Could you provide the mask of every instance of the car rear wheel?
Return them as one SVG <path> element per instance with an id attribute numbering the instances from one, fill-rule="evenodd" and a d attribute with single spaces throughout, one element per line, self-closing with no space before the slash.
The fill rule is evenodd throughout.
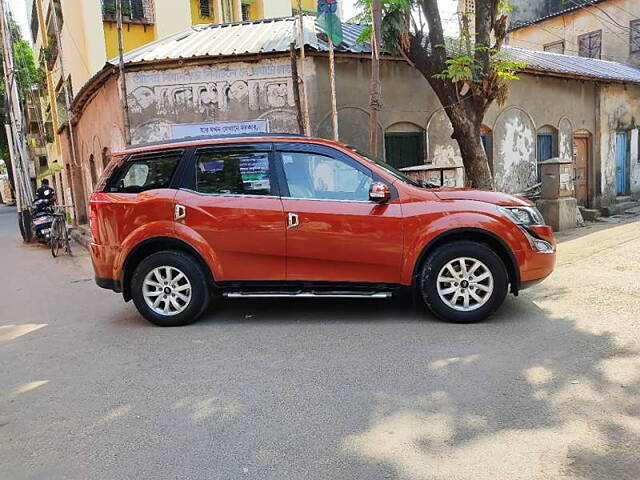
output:
<path id="1" fill-rule="evenodd" d="M 197 261 L 187 254 L 176 251 L 164 251 L 151 255 L 140 262 L 133 275 L 131 285 L 131 292 L 134 303 L 141 314 L 151 322 L 159 326 L 182 326 L 194 322 L 203 312 L 209 304 L 209 289 L 207 283 L 207 278 Z"/>
<path id="2" fill-rule="evenodd" d="M 423 300 L 430 310 L 439 318 L 445 321 L 457 323 L 473 323 L 482 321 L 491 315 L 501 306 L 508 291 L 508 275 L 504 264 L 499 256 L 489 247 L 482 243 L 467 241 L 459 241 L 440 247 L 428 257 L 423 266 L 420 279 L 420 289 Z"/>

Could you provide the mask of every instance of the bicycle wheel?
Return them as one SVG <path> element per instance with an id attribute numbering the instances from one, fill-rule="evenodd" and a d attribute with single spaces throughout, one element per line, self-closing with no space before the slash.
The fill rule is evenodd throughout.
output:
<path id="1" fill-rule="evenodd" d="M 50 235 L 50 239 L 51 253 L 54 258 L 58 256 L 59 251 L 61 244 L 62 239 L 61 237 L 62 233 L 60 230 L 60 219 L 56 217 L 53 222 L 51 229 Z"/>

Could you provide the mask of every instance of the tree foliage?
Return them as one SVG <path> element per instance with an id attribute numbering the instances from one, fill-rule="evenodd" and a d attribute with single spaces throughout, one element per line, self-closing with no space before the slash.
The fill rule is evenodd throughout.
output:
<path id="1" fill-rule="evenodd" d="M 494 184 L 486 153 L 481 145 L 480 131 L 484 115 L 493 102 L 504 103 L 508 95 L 509 82 L 518 78 L 516 73 L 526 65 L 508 59 L 501 50 L 507 31 L 507 14 L 509 7 L 507 0 L 476 0 L 475 16 L 460 18 L 460 34 L 458 38 L 445 37 L 440 14 L 438 0 L 383 0 L 383 41 L 386 52 L 402 56 L 424 76 L 438 97 L 453 127 L 453 138 L 458 142 L 469 185 L 479 188 L 494 189 Z M 361 13 L 355 20 L 370 23 L 371 0 L 358 0 Z M 364 31 L 360 40 L 368 39 L 370 32 Z"/>
<path id="2" fill-rule="evenodd" d="M 33 52 L 29 44 L 24 38 L 20 28 L 12 18 L 9 22 L 9 29 L 13 44 L 13 52 L 15 68 L 16 68 L 15 76 L 21 101 L 24 102 L 26 96 L 40 88 L 44 80 L 44 72 L 36 66 Z M 8 123 L 7 98 L 6 86 L 4 79 L 4 64 L 0 61 L 0 114 L 5 123 Z M 5 129 L 3 126 L 0 130 L 0 158 L 4 159 L 11 176 L 11 165 L 9 159 L 9 152 Z"/>

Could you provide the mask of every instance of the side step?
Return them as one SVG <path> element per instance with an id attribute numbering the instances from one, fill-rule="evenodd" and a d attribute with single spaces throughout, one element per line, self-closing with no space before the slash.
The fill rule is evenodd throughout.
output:
<path id="1" fill-rule="evenodd" d="M 393 297 L 391 292 L 367 291 L 339 291 L 333 292 L 329 291 L 323 292 L 272 292 L 224 292 L 223 295 L 228 298 L 346 298 L 364 298 L 385 299 Z"/>

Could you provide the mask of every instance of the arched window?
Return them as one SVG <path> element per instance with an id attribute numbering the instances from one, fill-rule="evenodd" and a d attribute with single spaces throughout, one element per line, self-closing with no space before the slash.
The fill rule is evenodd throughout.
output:
<path id="1" fill-rule="evenodd" d="M 400 122 L 388 127 L 385 133 L 385 156 L 386 162 L 398 169 L 421 165 L 425 163 L 425 150 L 424 146 L 425 142 L 425 134 L 423 129 L 417 125 L 409 122 Z"/>
<path id="2" fill-rule="evenodd" d="M 538 167 L 538 181 L 541 181 L 541 168 L 540 163 L 558 155 L 558 137 L 557 130 L 554 126 L 546 125 L 539 128 L 537 132 L 537 136 L 536 155 Z"/>

